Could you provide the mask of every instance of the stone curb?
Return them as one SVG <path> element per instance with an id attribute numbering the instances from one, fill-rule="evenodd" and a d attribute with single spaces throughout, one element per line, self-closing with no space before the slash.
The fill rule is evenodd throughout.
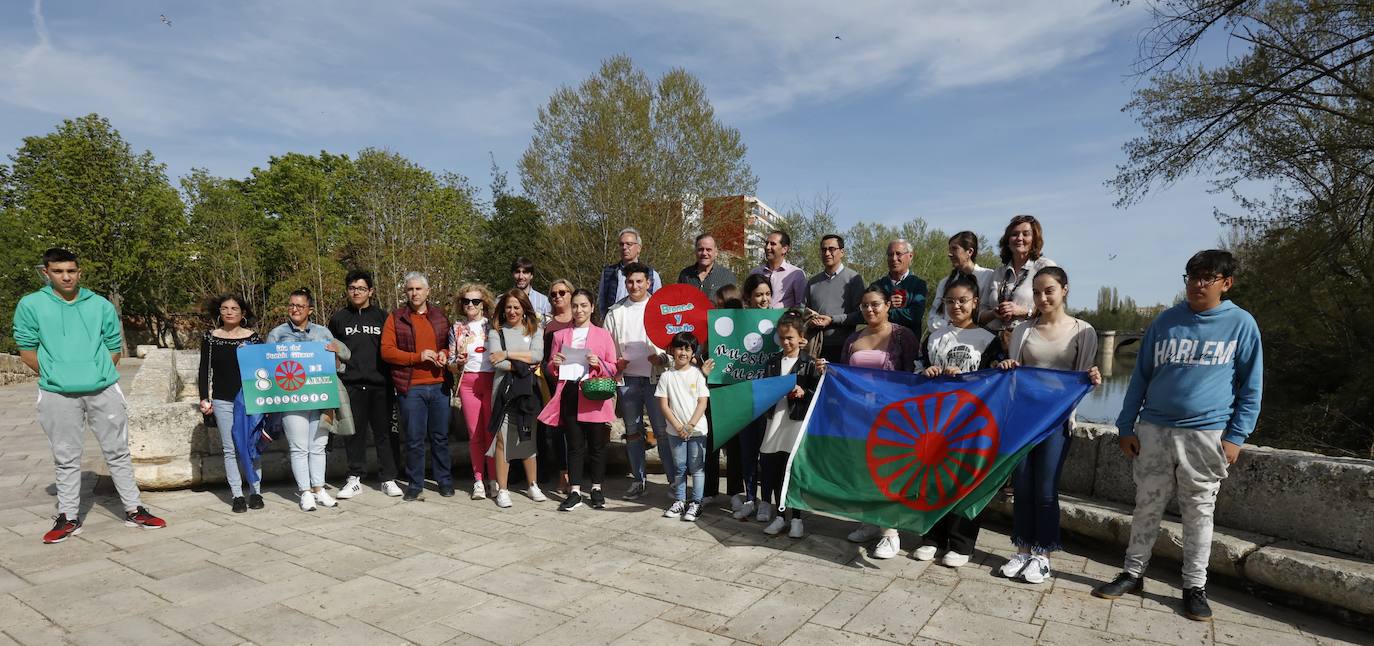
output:
<path id="1" fill-rule="evenodd" d="M 1209 572 L 1246 581 L 1363 616 L 1362 620 L 1374 620 L 1374 563 L 1338 553 L 1316 549 L 1258 534 L 1217 526 L 1214 531 L 1209 568 Z M 1061 528 L 1068 533 L 1124 549 L 1128 542 L 1132 509 L 1123 505 L 1060 494 Z M 1177 520 L 1165 517 L 1153 550 L 1154 556 L 1181 563 L 1182 527 Z M 988 510 L 1011 522 L 1011 503 L 999 500 L 988 506 Z"/>

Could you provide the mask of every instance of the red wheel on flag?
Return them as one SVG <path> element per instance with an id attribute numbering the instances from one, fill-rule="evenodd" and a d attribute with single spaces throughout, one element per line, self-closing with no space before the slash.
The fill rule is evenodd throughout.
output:
<path id="1" fill-rule="evenodd" d="M 993 466 L 998 452 L 999 436 L 997 424 L 991 413 L 981 400 L 967 391 L 927 394 L 894 402 L 882 409 L 870 429 L 866 447 L 867 463 L 871 479 L 888 498 L 918 511 L 931 511 L 948 506 L 978 486 Z"/>
<path id="2" fill-rule="evenodd" d="M 306 383 L 307 377 L 305 369 L 300 363 L 290 360 L 282 362 L 276 367 L 274 377 L 278 386 L 284 390 L 289 392 L 298 390 Z"/>

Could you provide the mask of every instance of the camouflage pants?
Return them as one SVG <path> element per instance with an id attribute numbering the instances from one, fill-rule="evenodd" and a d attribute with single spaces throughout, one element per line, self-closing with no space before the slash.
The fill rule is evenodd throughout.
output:
<path id="1" fill-rule="evenodd" d="M 1221 448 L 1221 430 L 1202 430 L 1161 426 L 1140 420 L 1135 428 L 1140 444 L 1140 455 L 1134 459 L 1133 471 L 1136 493 L 1130 538 L 1125 559 L 1125 571 L 1138 577 L 1144 573 L 1156 541 L 1161 519 L 1176 486 L 1182 521 L 1183 545 L 1182 577 L 1185 588 L 1205 586 L 1213 531 L 1213 512 L 1221 480 L 1227 476 L 1227 464 Z"/>

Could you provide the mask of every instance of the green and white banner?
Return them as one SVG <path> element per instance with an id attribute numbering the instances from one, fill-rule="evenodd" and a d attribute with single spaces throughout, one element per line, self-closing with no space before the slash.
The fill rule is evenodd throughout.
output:
<path id="1" fill-rule="evenodd" d="M 769 358 L 780 350 L 776 333 L 776 325 L 784 310 L 780 309 L 713 309 L 708 312 L 710 335 L 709 357 L 715 360 L 714 368 L 708 378 L 709 384 L 730 384 L 762 378 Z"/>
<path id="2" fill-rule="evenodd" d="M 242 346 L 237 350 L 246 412 L 252 414 L 307 410 L 331 409 L 338 406 L 339 388 L 336 375 L 335 354 L 326 350 L 323 342 L 305 342 L 301 343 L 258 344 Z"/>

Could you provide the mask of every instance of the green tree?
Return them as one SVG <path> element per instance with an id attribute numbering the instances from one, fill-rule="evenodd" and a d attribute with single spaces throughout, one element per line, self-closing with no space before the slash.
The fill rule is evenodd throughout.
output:
<path id="1" fill-rule="evenodd" d="M 168 279 L 180 275 L 186 252 L 180 243 L 184 224 L 182 203 L 166 177 L 164 166 L 156 161 L 150 152 L 136 153 L 105 118 L 92 114 L 64 121 L 49 135 L 26 137 L 2 175 L 3 214 L 0 226 L 4 233 L 3 263 L 6 272 L 3 325 L 8 333 L 15 299 L 38 285 L 34 267 L 43 248 L 57 246 L 68 247 L 81 258 L 83 285 L 107 296 L 124 313 L 164 319 L 185 297 L 166 288 Z"/>
<path id="2" fill-rule="evenodd" d="M 255 209 L 241 182 L 211 176 L 205 169 L 195 169 L 181 180 L 182 194 L 187 207 L 187 241 L 192 271 L 187 272 L 192 293 L 203 296 L 225 293 L 235 293 L 248 300 L 251 310 L 259 316 L 266 312 L 269 282 L 269 262 L 263 242 L 271 237 L 271 222 Z"/>
<path id="3" fill-rule="evenodd" d="M 719 122 L 700 82 L 688 72 L 675 68 L 653 82 L 625 55 L 605 59 L 599 71 L 576 88 L 561 87 L 538 112 L 533 139 L 518 164 L 524 190 L 548 218 L 551 244 L 536 261 L 552 275 L 566 276 L 580 285 L 595 284 L 601 266 L 617 257 L 615 233 L 626 225 L 639 228 L 645 241 L 644 258 L 663 270 L 692 262 L 688 214 L 700 211 L 703 197 L 752 193 L 758 181 L 745 160 L 746 149 L 739 131 Z"/>
<path id="4" fill-rule="evenodd" d="M 1374 147 L 1374 14 L 1367 4 L 1279 0 L 1163 0 L 1149 4 L 1156 24 L 1145 32 L 1139 71 L 1151 77 L 1128 106 L 1145 132 L 1125 144 L 1126 159 L 1110 183 L 1126 205 L 1185 176 L 1202 175 L 1235 197 L 1240 213 L 1214 215 L 1248 232 L 1235 247 L 1244 270 L 1230 296 L 1255 315 L 1266 342 L 1265 403 L 1255 440 L 1264 444 L 1374 457 L 1374 398 L 1367 387 L 1374 377 Z M 1229 56 L 1215 66 L 1193 64 L 1196 48 L 1214 32 L 1228 40 Z M 1243 194 L 1246 186 L 1273 187 L 1267 195 Z"/>

